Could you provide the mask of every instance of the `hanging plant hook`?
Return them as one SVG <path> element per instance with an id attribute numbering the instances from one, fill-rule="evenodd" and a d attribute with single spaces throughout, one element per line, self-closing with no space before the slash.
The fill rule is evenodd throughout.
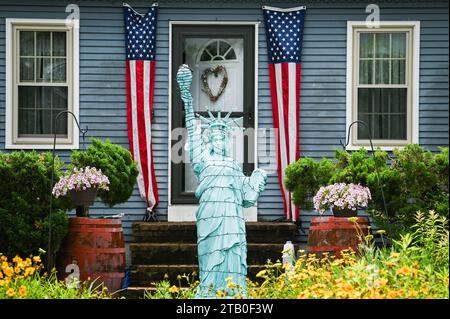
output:
<path id="1" fill-rule="evenodd" d="M 50 271 L 53 264 L 53 258 L 51 242 L 51 237 L 52 227 L 51 229 L 52 222 L 51 218 L 52 214 L 53 204 L 52 206 L 53 200 L 53 193 L 52 195 L 54 180 L 54 173 L 55 157 L 56 143 L 57 133 L 55 129 L 58 119 L 64 114 L 68 114 L 72 115 L 77 126 L 79 130 L 82 134 L 82 149 L 85 149 L 85 137 L 88 130 L 88 126 L 84 129 L 81 128 L 76 116 L 72 111 L 65 110 L 58 113 L 55 118 L 53 122 L 54 137 L 53 142 L 52 157 L 51 176 L 50 191 L 49 214 L 49 231 L 47 253 L 48 257 L 47 264 L 48 271 Z"/>
<path id="2" fill-rule="evenodd" d="M 378 186 L 381 192 L 383 203 L 384 211 L 387 216 L 388 214 L 387 205 L 385 199 L 384 191 L 381 182 L 378 165 L 375 156 L 375 151 L 373 145 L 372 136 L 370 127 L 366 122 L 359 120 L 355 120 L 349 125 L 347 135 L 346 143 L 344 144 L 340 138 L 340 144 L 343 148 L 344 152 L 345 151 L 350 142 L 351 130 L 353 125 L 358 124 L 362 124 L 367 130 L 369 136 L 369 140 L 372 154 L 374 161 L 376 172 Z"/>

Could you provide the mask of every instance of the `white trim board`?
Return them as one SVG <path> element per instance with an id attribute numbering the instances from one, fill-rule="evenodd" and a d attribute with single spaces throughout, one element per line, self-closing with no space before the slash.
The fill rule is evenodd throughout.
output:
<path id="1" fill-rule="evenodd" d="M 254 100 L 255 110 L 254 119 L 255 131 L 254 144 L 255 168 L 258 168 L 257 152 L 258 136 L 257 137 L 258 119 L 258 61 L 259 57 L 258 42 L 258 34 L 260 21 L 183 21 L 169 21 L 169 59 L 168 94 L 169 98 L 168 127 L 168 180 L 168 222 L 183 221 L 195 221 L 195 212 L 198 206 L 199 205 L 172 205 L 171 200 L 171 138 L 172 124 L 171 120 L 172 116 L 172 49 L 172 25 L 229 25 L 244 26 L 253 25 L 255 28 L 255 67 L 255 79 L 254 77 L 255 85 Z M 257 205 L 249 208 L 244 208 L 244 216 L 247 221 L 257 221 Z"/>
<path id="2" fill-rule="evenodd" d="M 70 62 L 71 70 L 72 107 L 71 110 L 79 121 L 79 20 L 75 19 L 35 19 L 13 18 L 5 18 L 6 33 L 5 36 L 6 40 L 5 65 L 6 69 L 5 104 L 5 149 L 42 149 L 44 150 L 53 148 L 53 137 L 49 138 L 40 138 L 30 139 L 30 142 L 26 142 L 20 143 L 14 142 L 13 121 L 13 107 L 14 85 L 11 79 L 14 79 L 13 70 L 13 65 L 15 58 L 13 55 L 13 25 L 16 24 L 22 26 L 36 26 L 36 28 L 41 28 L 46 26 L 53 27 L 67 27 L 71 29 L 72 37 L 71 50 L 72 58 Z M 66 150 L 79 148 L 79 132 L 73 117 L 69 115 L 72 121 L 69 127 L 70 142 L 59 142 L 57 138 L 56 149 Z"/>
<path id="3" fill-rule="evenodd" d="M 420 21 L 380 21 L 380 28 L 402 28 L 400 27 L 412 28 L 412 65 L 410 79 L 412 79 L 411 91 L 411 143 L 419 143 L 419 84 L 420 80 L 419 76 L 420 54 Z M 347 21 L 347 40 L 346 83 L 346 120 L 345 135 L 346 141 L 349 140 L 349 144 L 346 148 L 349 150 L 356 150 L 360 148 L 360 145 L 355 145 L 352 136 L 348 137 L 348 128 L 353 120 L 353 80 L 353 76 L 354 72 L 353 63 L 354 58 L 353 53 L 354 36 L 353 28 L 366 28 L 367 25 L 365 21 Z M 382 150 L 390 151 L 396 148 L 401 148 L 405 145 L 378 145 L 374 144 L 374 147 L 378 147 Z M 369 30 L 377 31 L 377 28 L 367 28 Z M 353 125 L 352 131 L 356 129 L 356 125 Z"/>

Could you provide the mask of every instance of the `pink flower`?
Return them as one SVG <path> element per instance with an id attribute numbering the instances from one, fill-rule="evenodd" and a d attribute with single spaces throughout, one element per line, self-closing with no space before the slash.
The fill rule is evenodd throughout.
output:
<path id="1" fill-rule="evenodd" d="M 77 168 L 75 167 L 71 173 L 69 172 L 64 176 L 60 177 L 59 181 L 55 184 L 53 189 L 52 194 L 57 198 L 61 196 L 65 196 L 69 190 L 85 190 L 89 188 L 95 188 L 99 190 L 109 190 L 109 181 L 108 177 L 94 167 Z"/>
<path id="2" fill-rule="evenodd" d="M 327 208 L 346 209 L 356 210 L 360 207 L 366 207 L 371 197 L 370 189 L 359 184 L 355 184 L 335 183 L 335 184 L 320 188 L 313 199 L 314 203 L 314 207 L 319 213 L 323 213 Z"/>

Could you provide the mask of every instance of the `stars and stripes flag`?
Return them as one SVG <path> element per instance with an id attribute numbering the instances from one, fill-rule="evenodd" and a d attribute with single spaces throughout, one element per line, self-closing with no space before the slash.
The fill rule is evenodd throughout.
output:
<path id="1" fill-rule="evenodd" d="M 153 5 L 146 14 L 140 14 L 131 8 L 127 3 L 123 5 L 125 25 L 126 69 L 127 122 L 128 124 L 128 134 L 130 151 L 134 160 L 138 163 L 140 173 L 137 180 L 138 185 L 141 197 L 147 202 L 147 208 L 151 211 L 158 204 L 158 193 L 153 161 L 152 150 L 152 125 L 155 77 L 156 29 L 157 15 L 157 4 Z"/>
<path id="2" fill-rule="evenodd" d="M 299 208 L 292 203 L 292 194 L 286 190 L 284 182 L 284 172 L 287 166 L 299 159 L 299 151 L 300 87 L 302 35 L 306 10 L 304 6 L 286 9 L 262 6 L 266 32 L 268 55 L 270 88 L 272 100 L 272 108 L 275 128 L 278 132 L 276 144 L 279 182 L 284 203 L 285 215 L 287 219 L 296 222 L 299 216 Z"/>

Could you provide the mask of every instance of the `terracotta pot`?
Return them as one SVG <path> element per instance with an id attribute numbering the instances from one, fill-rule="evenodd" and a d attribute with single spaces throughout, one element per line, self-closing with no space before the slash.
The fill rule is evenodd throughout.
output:
<path id="1" fill-rule="evenodd" d="M 88 210 L 89 206 L 90 206 L 94 203 L 97 193 L 97 189 L 95 188 L 88 188 L 90 189 L 76 191 L 78 190 L 73 190 L 69 191 L 73 206 L 76 208 L 76 213 L 77 217 L 86 217 L 89 215 Z"/>

